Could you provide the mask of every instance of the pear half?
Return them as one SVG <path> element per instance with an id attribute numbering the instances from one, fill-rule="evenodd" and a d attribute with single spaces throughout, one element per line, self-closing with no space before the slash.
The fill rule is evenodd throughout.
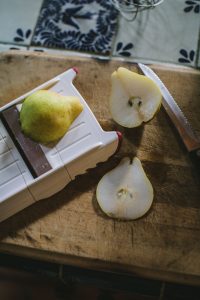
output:
<path id="1" fill-rule="evenodd" d="M 120 66 L 111 76 L 111 94 L 109 103 L 110 111 L 113 119 L 119 124 L 125 127 L 129 128 L 138 127 L 144 122 L 151 120 L 159 109 L 161 105 L 162 96 L 160 90 L 156 84 L 150 79 L 143 75 L 138 74 Z"/>
<path id="2" fill-rule="evenodd" d="M 101 208 L 107 215 L 111 217 L 120 219 L 131 220 L 136 219 L 142 216 L 150 209 L 153 199 L 153 189 L 151 184 L 144 171 L 141 163 L 139 159 L 135 157 L 132 161 L 128 157 L 124 157 L 121 161 L 118 166 L 103 176 L 99 182 L 97 186 L 96 194 L 97 200 Z"/>
<path id="3" fill-rule="evenodd" d="M 20 113 L 20 119 L 22 131 L 28 136 L 32 139 L 37 142 L 44 143 L 52 142 L 57 140 L 63 136 L 67 131 L 72 123 L 83 110 L 83 106 L 79 99 L 79 98 L 71 96 L 64 96 L 49 90 L 41 90 L 35 92 L 26 98 L 23 103 Z"/>

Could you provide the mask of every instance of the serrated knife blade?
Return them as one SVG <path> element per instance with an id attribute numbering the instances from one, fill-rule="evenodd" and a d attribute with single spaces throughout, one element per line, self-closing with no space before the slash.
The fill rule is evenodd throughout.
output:
<path id="1" fill-rule="evenodd" d="M 196 136 L 190 124 L 185 116 L 181 110 L 171 94 L 165 85 L 151 68 L 141 63 L 137 64 L 144 74 L 145 75 L 154 81 L 160 89 L 163 97 L 162 102 L 162 104 L 166 111 L 176 128 L 182 140 L 186 147 L 189 152 L 196 152 L 197 157 L 200 157 L 200 139 L 196 137 Z"/>

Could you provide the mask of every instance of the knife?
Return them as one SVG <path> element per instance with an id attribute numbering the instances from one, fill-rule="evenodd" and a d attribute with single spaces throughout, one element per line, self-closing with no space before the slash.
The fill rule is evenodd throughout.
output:
<path id="1" fill-rule="evenodd" d="M 165 109 L 171 120 L 175 126 L 186 148 L 190 154 L 193 160 L 194 159 L 198 159 L 198 163 L 200 163 L 200 138 L 197 138 L 190 124 L 186 118 L 176 102 L 165 85 L 164 84 L 151 68 L 141 63 L 137 64 L 144 74 L 145 75 L 154 81 L 160 89 L 163 97 L 162 100 L 162 104 Z"/>

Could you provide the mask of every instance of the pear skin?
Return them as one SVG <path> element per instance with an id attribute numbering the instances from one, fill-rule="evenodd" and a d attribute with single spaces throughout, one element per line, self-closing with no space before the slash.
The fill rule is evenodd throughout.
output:
<path id="1" fill-rule="evenodd" d="M 35 92 L 26 98 L 23 103 L 20 113 L 20 119 L 22 131 L 28 136 L 35 141 L 41 143 L 47 143 L 55 141 L 61 138 L 67 131 L 74 120 L 76 119 L 83 109 L 83 106 L 78 97 L 64 96 L 49 90 L 41 90 Z"/>

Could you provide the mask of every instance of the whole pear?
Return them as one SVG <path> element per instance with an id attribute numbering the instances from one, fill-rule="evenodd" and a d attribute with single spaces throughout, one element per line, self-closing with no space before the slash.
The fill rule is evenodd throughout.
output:
<path id="1" fill-rule="evenodd" d="M 37 142 L 44 143 L 52 142 L 57 140 L 63 136 L 67 131 L 74 120 L 76 119 L 83 109 L 83 106 L 79 99 L 79 98 L 71 96 L 64 96 L 52 91 L 48 90 L 41 90 L 35 92 L 26 98 L 23 103 L 20 113 L 20 119 L 22 131 L 28 136 L 32 139 Z"/>

